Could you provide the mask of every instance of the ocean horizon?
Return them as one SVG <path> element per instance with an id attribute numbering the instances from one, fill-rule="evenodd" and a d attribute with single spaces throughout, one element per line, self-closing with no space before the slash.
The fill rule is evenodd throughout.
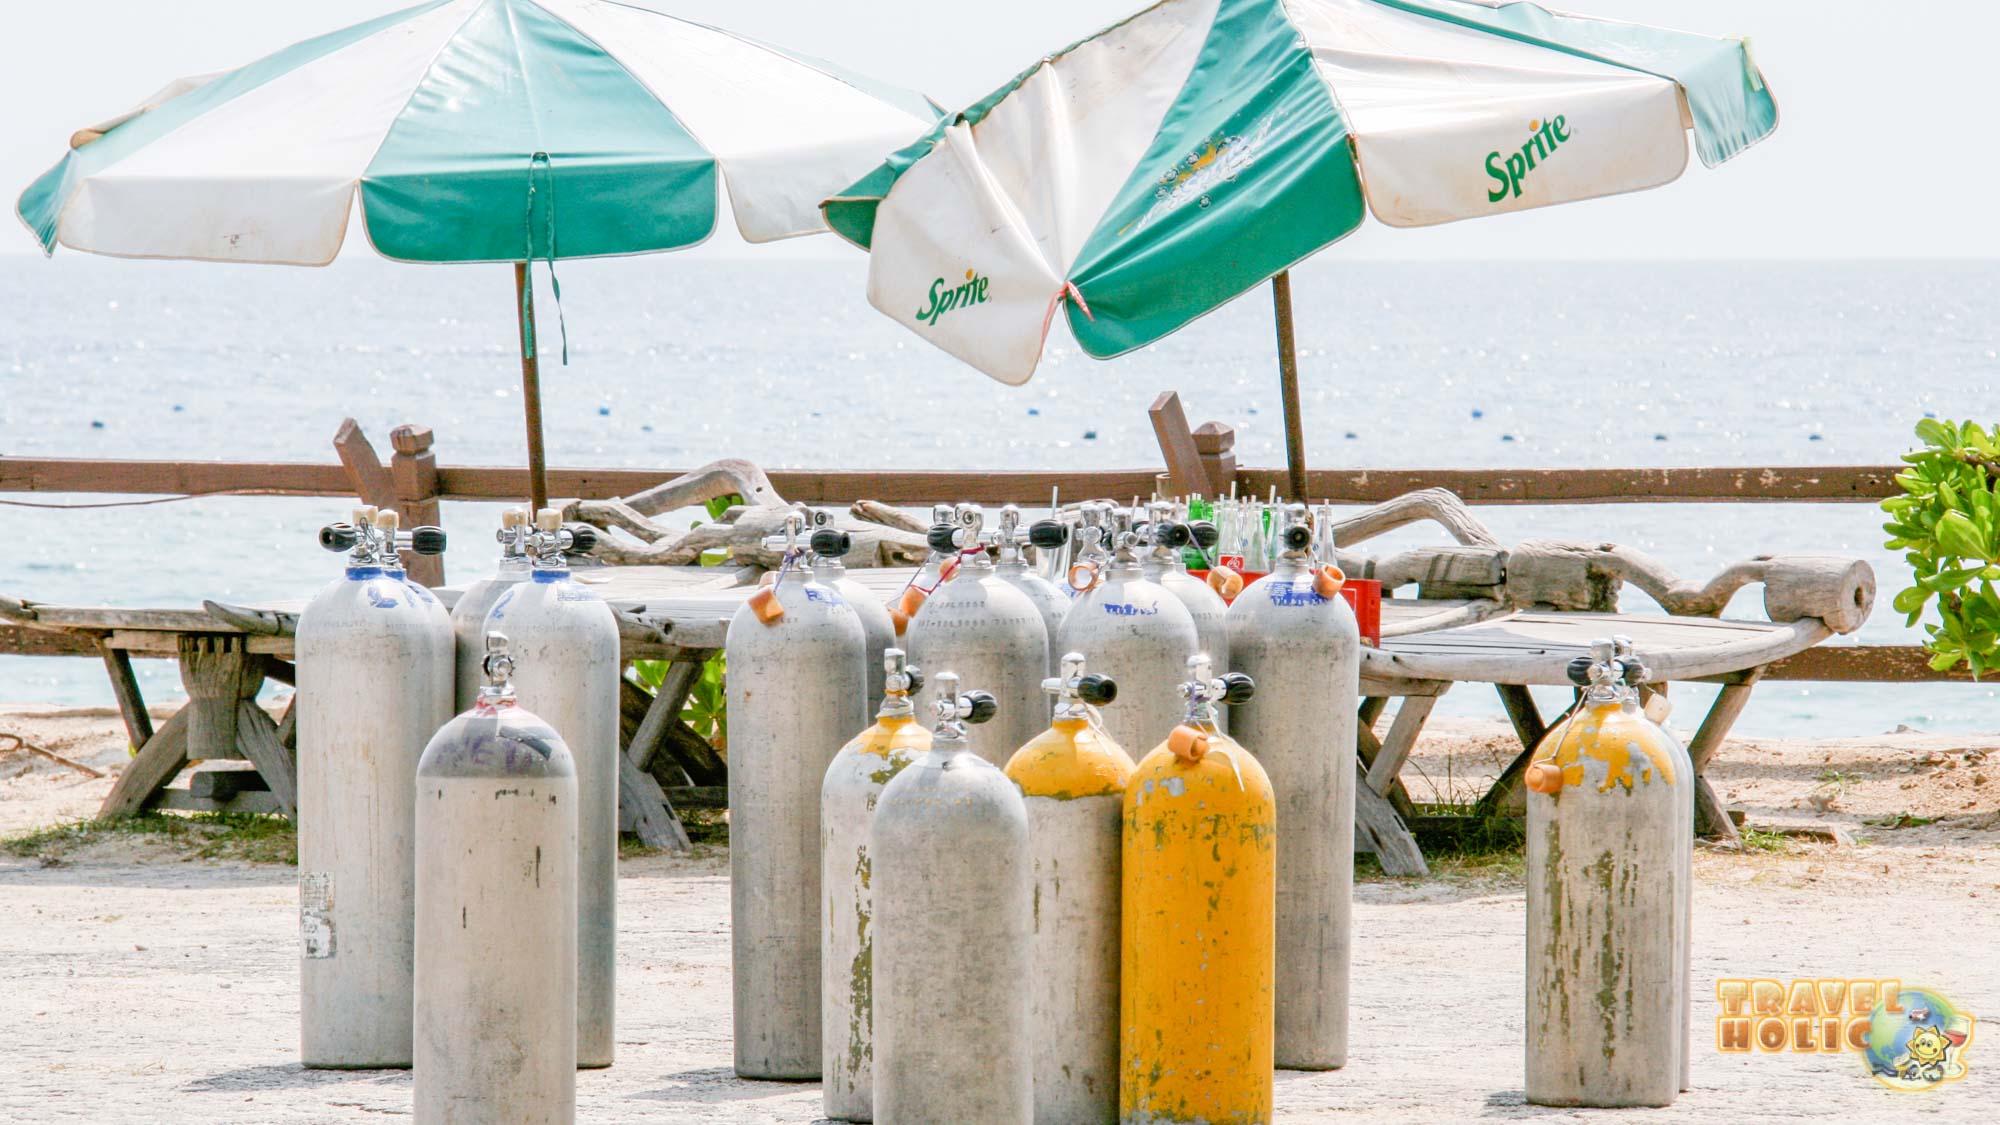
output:
<path id="1" fill-rule="evenodd" d="M 1343 260 L 1335 250 L 1298 268 L 1294 282 L 1308 463 L 1322 469 L 1889 465 L 1910 447 L 1916 420 L 1987 404 L 2000 386 L 1999 261 L 1407 263 Z M 883 318 L 864 299 L 866 259 L 651 258 L 563 263 L 561 315 L 538 265 L 548 459 L 553 466 L 687 468 L 721 457 L 746 457 L 770 469 L 1115 469 L 1160 462 L 1145 408 L 1162 389 L 1179 390 L 1191 421 L 1233 424 L 1240 465 L 1279 468 L 1285 459 L 1268 291 L 1258 290 L 1152 347 L 1108 363 L 1082 357 L 1058 324 L 1036 380 L 1018 389 L 990 381 Z M 0 254 L 0 288 L 17 328 L 0 346 L 0 456 L 331 461 L 334 428 L 352 415 L 386 454 L 388 430 L 405 421 L 433 427 L 443 465 L 524 463 L 511 273 L 505 266 L 414 267 L 350 255 L 326 270 L 106 260 L 64 251 L 51 261 Z M 1 508 L 0 594 L 34 601 L 139 606 L 308 596 L 339 569 L 312 535 L 350 505 L 337 499 L 219 497 L 132 508 Z M 1749 556 L 1773 552 L 1853 554 L 1875 566 L 1881 591 L 1862 643 L 1919 643 L 1888 601 L 1907 581 L 1904 561 L 1882 549 L 1881 514 L 1872 504 L 1636 504 L 1476 508 L 1503 543 L 1528 538 L 1605 539 L 1644 549 L 1693 582 Z M 1995 730 L 1994 691 L 1985 685 L 1763 684 L 1737 729 L 1747 734 L 1872 735 L 1903 725 L 1934 731 Z M 109 706 L 111 694 L 97 661 L 12 657 L 0 662 L 0 701 Z M 453 582 L 487 573 L 498 505 L 446 504 Z M 1493 692 L 1465 685 L 1446 697 L 1439 714 L 1501 716 Z M 138 664 L 147 697 L 163 703 L 179 694 L 171 661 Z M 1431 528 L 1376 540 L 1379 553 L 1446 539 Z M 1693 722 L 1713 689 L 1676 691 L 1678 723 Z M 0 501 L 89 505 L 119 498 L 15 493 Z M 1756 588 L 1738 596 L 1730 616 L 1762 616 Z"/>

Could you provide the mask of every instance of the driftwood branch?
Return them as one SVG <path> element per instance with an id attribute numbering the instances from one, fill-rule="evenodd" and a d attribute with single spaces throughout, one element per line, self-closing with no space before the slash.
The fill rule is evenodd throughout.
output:
<path id="1" fill-rule="evenodd" d="M 1471 512 L 1468 506 L 1456 495 L 1445 489 L 1433 488 L 1415 491 L 1369 508 L 1357 515 L 1335 523 L 1332 537 L 1337 546 L 1348 547 L 1419 521 L 1427 520 L 1440 524 L 1461 546 L 1500 547 L 1499 541 Z"/>
<path id="2" fill-rule="evenodd" d="M 760 468 L 747 460 L 721 460 L 632 496 L 603 501 L 574 501 L 565 507 L 565 518 L 588 523 L 605 531 L 593 554 L 608 565 L 686 566 L 698 564 L 705 551 L 723 550 L 740 563 L 771 568 L 780 563 L 780 553 L 764 547 L 765 538 L 783 533 L 785 516 L 790 510 Z M 846 562 L 855 567 L 915 565 L 927 556 L 923 527 L 890 507 L 863 500 L 844 518 L 836 518 L 835 526 L 849 533 L 855 545 Z M 655 516 L 730 495 L 741 495 L 747 503 L 733 507 L 721 518 L 681 532 L 655 521 Z M 616 531 L 631 537 L 627 539 L 608 533 Z"/>

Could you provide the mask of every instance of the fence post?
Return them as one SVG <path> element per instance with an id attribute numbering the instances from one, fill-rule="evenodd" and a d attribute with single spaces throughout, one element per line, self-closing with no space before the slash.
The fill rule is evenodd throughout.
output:
<path id="1" fill-rule="evenodd" d="M 390 466 L 399 512 L 406 528 L 440 523 L 439 481 L 435 457 L 431 450 L 434 440 L 433 431 L 427 427 L 405 424 L 392 429 L 390 439 L 393 450 Z M 411 579 L 430 588 L 444 585 L 444 561 L 442 556 L 413 555 L 406 560 Z"/>

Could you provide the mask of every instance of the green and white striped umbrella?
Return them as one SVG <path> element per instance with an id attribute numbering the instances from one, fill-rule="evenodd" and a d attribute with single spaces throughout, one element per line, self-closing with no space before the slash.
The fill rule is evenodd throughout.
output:
<path id="1" fill-rule="evenodd" d="M 938 110 L 923 97 L 855 76 L 822 61 L 636 6 L 604 0 L 435 0 L 297 44 L 235 70 L 176 82 L 128 114 L 77 133 L 68 154 L 21 195 L 17 213 L 42 245 L 127 257 L 323 265 L 335 258 L 357 206 L 368 241 L 384 257 L 411 262 L 523 262 L 672 250 L 699 244 L 713 232 L 724 193 L 744 238 L 758 243 L 824 230 L 818 202 L 933 126 Z M 524 375 L 533 378 L 532 290 L 522 269 Z M 539 435 L 530 416 L 531 462 L 539 482 Z"/>
<path id="2" fill-rule="evenodd" d="M 868 294 L 876 308 L 990 376 L 1013 385 L 1030 379 L 1058 307 L 1085 353 L 1107 359 L 1158 340 L 1357 229 L 1369 209 L 1390 226 L 1422 226 L 1654 187 L 1678 178 L 1687 163 L 1687 129 L 1704 164 L 1720 164 L 1770 133 L 1778 111 L 1744 43 L 1481 0 L 1166 0 L 1035 64 L 989 97 L 950 118 L 824 205 L 832 229 L 872 252 Z"/>

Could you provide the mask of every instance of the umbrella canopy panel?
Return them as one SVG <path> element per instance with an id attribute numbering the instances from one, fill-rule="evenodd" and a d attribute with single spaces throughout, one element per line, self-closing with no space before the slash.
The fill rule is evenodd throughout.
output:
<path id="1" fill-rule="evenodd" d="M 71 153 L 22 194 L 17 212 L 42 244 L 122 256 L 322 265 L 341 247 L 357 193 L 367 235 L 382 255 L 410 261 L 498 261 L 643 253 L 698 244 L 713 231 L 723 182 L 743 237 L 757 243 L 824 230 L 818 201 L 930 127 L 937 111 L 923 98 L 721 30 L 606 0 L 437 0 L 300 43 L 231 72 L 180 81 L 132 112 L 76 135 Z"/>
<path id="2" fill-rule="evenodd" d="M 1058 307 L 1088 354 L 1109 358 L 1159 339 L 1354 230 L 1369 210 L 1391 226 L 1422 226 L 1654 187 L 1677 178 L 1686 166 L 1688 128 L 1705 163 L 1720 163 L 1770 133 L 1777 108 L 1742 43 L 1550 12 L 1529 4 L 1439 0 L 1167 0 L 1036 64 L 1002 89 L 931 131 L 824 206 L 832 229 L 872 251 L 869 296 L 878 309 L 994 378 L 1017 385 L 1031 377 Z"/>

